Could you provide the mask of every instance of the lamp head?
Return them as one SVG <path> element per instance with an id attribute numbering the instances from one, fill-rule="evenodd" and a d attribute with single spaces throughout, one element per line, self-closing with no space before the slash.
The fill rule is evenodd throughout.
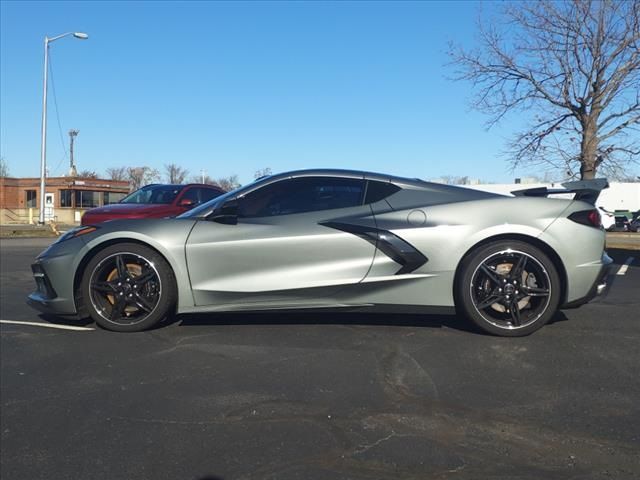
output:
<path id="1" fill-rule="evenodd" d="M 80 39 L 85 40 L 89 38 L 88 34 L 80 32 L 76 32 L 72 34 L 74 37 Z"/>

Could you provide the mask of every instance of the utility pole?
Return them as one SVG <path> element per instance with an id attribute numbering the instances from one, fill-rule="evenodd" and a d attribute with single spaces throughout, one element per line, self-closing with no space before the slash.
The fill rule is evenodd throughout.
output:
<path id="1" fill-rule="evenodd" d="M 70 164 L 69 177 L 77 177 L 77 170 L 76 165 L 74 161 L 74 143 L 75 137 L 79 134 L 79 130 L 69 129 L 70 145 Z"/>
<path id="2" fill-rule="evenodd" d="M 205 179 L 206 171 L 205 169 L 201 169 L 202 184 L 204 184 L 205 183 Z"/>

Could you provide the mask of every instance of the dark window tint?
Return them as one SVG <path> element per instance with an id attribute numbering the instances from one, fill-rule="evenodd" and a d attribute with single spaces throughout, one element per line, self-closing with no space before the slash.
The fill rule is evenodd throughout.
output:
<path id="1" fill-rule="evenodd" d="M 99 206 L 99 196 L 100 192 L 95 191 L 75 190 L 75 204 L 77 208 L 93 208 Z"/>
<path id="2" fill-rule="evenodd" d="M 107 205 L 111 204 L 118 203 L 124 198 L 125 198 L 126 194 L 122 193 L 114 192 L 103 192 L 103 205 Z"/>
<path id="3" fill-rule="evenodd" d="M 397 186 L 388 182 L 372 181 L 368 181 L 368 183 L 365 201 L 366 204 L 373 203 L 381 200 L 395 193 L 401 189 Z"/>
<path id="4" fill-rule="evenodd" d="M 26 207 L 29 208 L 33 207 L 33 208 L 37 207 L 36 200 L 36 190 L 26 190 L 25 193 L 26 203 Z"/>
<path id="5" fill-rule="evenodd" d="M 309 177 L 286 180 L 268 185 L 248 194 L 240 203 L 240 216 L 247 217 L 257 217 L 283 215 L 343 208 L 357 206 L 362 204 L 363 190 L 363 180 L 332 177 Z"/>
<path id="6" fill-rule="evenodd" d="M 194 204 L 199 204 L 200 202 L 200 188 L 195 188 L 195 187 L 187 190 L 182 196 L 180 200 L 190 200 L 194 202 Z"/>
<path id="7" fill-rule="evenodd" d="M 60 207 L 70 207 L 74 206 L 72 204 L 73 190 L 60 190 Z"/>
<path id="8" fill-rule="evenodd" d="M 200 196 L 200 202 L 203 203 L 208 202 L 208 201 L 221 195 L 223 192 L 215 189 L 207 188 L 201 188 Z"/>
<path id="9" fill-rule="evenodd" d="M 208 201 L 220 195 L 222 193 L 216 189 L 197 187 L 193 187 L 188 190 L 185 193 L 181 198 L 181 200 L 188 199 L 193 201 L 196 206 L 200 204 Z"/>
<path id="10" fill-rule="evenodd" d="M 216 189 L 197 187 L 193 187 L 188 190 L 185 193 L 181 198 L 181 200 L 188 199 L 193 201 L 195 205 L 200 205 L 198 204 L 204 203 L 220 195 L 222 193 Z"/>
<path id="11" fill-rule="evenodd" d="M 123 199 L 122 199 L 121 203 L 134 204 L 169 204 L 173 202 L 180 191 L 182 187 L 174 185 L 149 185 L 151 186 L 146 186 L 132 193 Z"/>

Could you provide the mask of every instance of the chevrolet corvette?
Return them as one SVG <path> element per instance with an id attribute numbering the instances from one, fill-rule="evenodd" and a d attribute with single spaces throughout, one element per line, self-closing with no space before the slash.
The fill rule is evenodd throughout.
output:
<path id="1" fill-rule="evenodd" d="M 487 333 L 504 336 L 526 336 L 549 322 L 560 308 L 576 307 L 587 302 L 604 289 L 610 260 L 605 251 L 605 235 L 594 203 L 600 191 L 608 186 L 606 180 L 567 183 L 557 190 L 538 188 L 515 192 L 513 197 L 465 188 L 366 172 L 337 170 L 305 170 L 272 175 L 222 195 L 175 218 L 118 220 L 71 229 L 39 255 L 32 267 L 37 288 L 26 301 L 42 312 L 64 316 L 90 317 L 103 328 L 130 333 L 151 328 L 173 315 L 194 312 L 263 311 L 281 309 L 343 309 L 450 313 L 469 320 Z"/>

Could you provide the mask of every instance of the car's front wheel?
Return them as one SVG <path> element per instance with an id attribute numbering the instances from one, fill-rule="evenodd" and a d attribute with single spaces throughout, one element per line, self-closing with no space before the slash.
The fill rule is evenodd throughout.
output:
<path id="1" fill-rule="evenodd" d="M 463 262 L 456 286 L 457 307 L 475 324 L 483 330 L 489 333 L 502 336 L 522 336 L 530 334 L 540 328 L 550 320 L 557 310 L 561 299 L 560 279 L 555 266 L 546 254 L 539 249 L 525 242 L 513 240 L 491 242 L 471 253 Z"/>
<path id="2" fill-rule="evenodd" d="M 105 329 L 123 332 L 134 332 L 151 328 L 169 315 L 175 305 L 176 297 L 175 281 L 172 270 L 164 258 L 152 249 L 135 243 L 120 243 L 108 247 L 97 253 L 88 263 L 83 274 L 81 287 L 84 303 L 94 321 Z"/>

